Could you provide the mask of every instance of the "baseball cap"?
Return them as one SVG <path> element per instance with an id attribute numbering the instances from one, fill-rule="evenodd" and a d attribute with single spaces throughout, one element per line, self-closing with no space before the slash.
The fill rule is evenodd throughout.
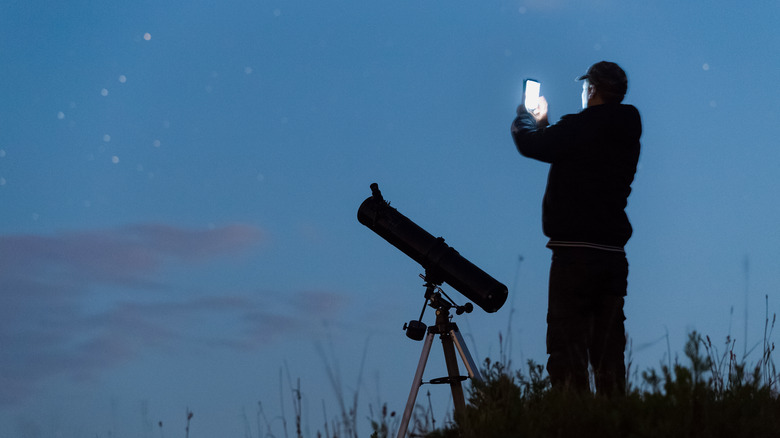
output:
<path id="1" fill-rule="evenodd" d="M 606 61 L 601 61 L 590 66 L 585 74 L 577 78 L 577 80 L 587 80 L 596 87 L 606 92 L 610 92 L 621 96 L 625 95 L 627 88 L 627 77 L 622 68 L 615 63 Z"/>

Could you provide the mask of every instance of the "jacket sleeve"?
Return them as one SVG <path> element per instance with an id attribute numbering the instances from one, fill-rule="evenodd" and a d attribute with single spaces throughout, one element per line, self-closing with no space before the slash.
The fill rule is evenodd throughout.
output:
<path id="1" fill-rule="evenodd" d="M 572 143 L 571 139 L 574 134 L 574 124 L 571 116 L 564 116 L 556 124 L 540 128 L 530 113 L 520 110 L 517 117 L 512 124 L 511 131 L 513 139 L 518 151 L 524 156 L 548 163 L 552 163 L 566 155 L 566 148 Z"/>

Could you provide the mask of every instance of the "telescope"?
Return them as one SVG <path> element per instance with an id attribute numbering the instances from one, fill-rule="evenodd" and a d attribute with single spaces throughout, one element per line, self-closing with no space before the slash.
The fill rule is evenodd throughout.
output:
<path id="1" fill-rule="evenodd" d="M 370 184 L 372 196 L 366 199 L 360 206 L 357 213 L 358 221 L 373 231 L 422 266 L 426 270 L 425 278 L 430 283 L 439 285 L 444 281 L 485 311 L 491 313 L 498 311 L 505 303 L 508 293 L 507 287 L 462 256 L 453 248 L 446 244 L 442 237 L 435 237 L 406 217 L 384 200 L 377 184 Z"/>

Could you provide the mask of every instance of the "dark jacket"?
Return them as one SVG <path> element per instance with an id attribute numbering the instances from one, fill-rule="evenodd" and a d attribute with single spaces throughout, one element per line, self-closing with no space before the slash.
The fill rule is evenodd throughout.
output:
<path id="1" fill-rule="evenodd" d="M 640 152 L 641 120 L 638 110 L 631 105 L 615 104 L 603 104 L 587 108 L 579 113 L 563 116 L 558 123 L 545 127 L 538 127 L 531 114 L 521 110 L 512 125 L 512 135 L 518 150 L 522 155 L 551 164 L 543 205 L 543 230 L 553 246 L 556 242 L 581 242 L 623 248 L 633 231 L 625 211 Z"/>

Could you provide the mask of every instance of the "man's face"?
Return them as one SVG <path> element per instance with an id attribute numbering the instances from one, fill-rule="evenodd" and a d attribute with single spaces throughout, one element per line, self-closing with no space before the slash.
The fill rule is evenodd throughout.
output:
<path id="1" fill-rule="evenodd" d="M 588 104 L 590 87 L 589 80 L 585 79 L 582 84 L 583 89 L 581 98 L 582 100 L 582 109 L 588 108 Z"/>

